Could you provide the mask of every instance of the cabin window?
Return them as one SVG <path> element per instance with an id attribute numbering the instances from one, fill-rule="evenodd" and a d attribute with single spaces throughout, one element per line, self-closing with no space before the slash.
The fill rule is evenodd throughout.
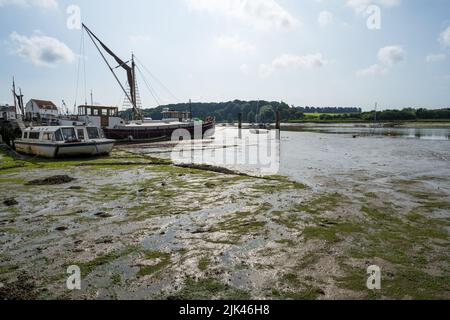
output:
<path id="1" fill-rule="evenodd" d="M 61 129 L 63 136 L 64 140 L 67 141 L 72 141 L 77 140 L 77 139 L 74 128 L 63 128 Z"/>
<path id="2" fill-rule="evenodd" d="M 84 130 L 82 129 L 77 129 L 77 133 L 78 137 L 79 140 L 83 140 L 85 139 Z"/>
<path id="3" fill-rule="evenodd" d="M 82 129 L 77 129 L 77 132 L 78 140 L 84 140 L 84 130 Z"/>
<path id="4" fill-rule="evenodd" d="M 102 111 L 102 115 L 105 116 L 109 115 L 108 114 L 108 110 L 104 109 Z"/>
<path id="5" fill-rule="evenodd" d="M 30 132 L 29 135 L 29 139 L 38 140 L 40 135 L 40 133 L 38 132 Z"/>
<path id="6" fill-rule="evenodd" d="M 93 109 L 93 114 L 94 116 L 98 116 L 99 114 L 99 110 L 95 109 Z"/>
<path id="7" fill-rule="evenodd" d="M 61 131 L 62 130 L 57 130 L 55 133 L 55 140 L 58 141 L 63 141 L 63 137 Z"/>
<path id="8" fill-rule="evenodd" d="M 43 136 L 43 140 L 51 141 L 53 138 L 53 134 L 51 133 L 44 133 Z"/>
<path id="9" fill-rule="evenodd" d="M 87 127 L 87 131 L 89 139 L 99 139 L 100 137 L 99 133 L 97 129 L 98 128 L 92 127 L 88 128 Z"/>
<path id="10" fill-rule="evenodd" d="M 24 135 L 24 139 L 28 139 L 28 132 L 25 132 Z"/>

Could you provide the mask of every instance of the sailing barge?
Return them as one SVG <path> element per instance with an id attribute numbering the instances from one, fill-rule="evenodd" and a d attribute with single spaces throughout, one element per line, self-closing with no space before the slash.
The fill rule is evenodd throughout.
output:
<path id="1" fill-rule="evenodd" d="M 203 120 L 196 120 L 192 119 L 192 113 L 182 112 L 178 112 L 175 117 L 173 112 L 166 109 L 163 113 L 163 117 L 162 121 L 145 120 L 138 104 L 137 91 L 136 68 L 135 56 L 133 54 L 130 61 L 126 62 L 121 59 L 98 38 L 87 26 L 83 24 L 83 28 L 87 33 L 110 70 L 124 93 L 127 101 L 130 101 L 133 111 L 133 119 L 129 124 L 118 120 L 118 110 L 112 111 L 111 108 L 102 110 L 94 106 L 80 106 L 79 111 L 79 117 L 86 118 L 98 116 L 101 118 L 100 125 L 104 131 L 106 138 L 121 141 L 138 142 L 143 141 L 166 140 L 170 140 L 174 132 L 181 129 L 185 130 L 194 138 L 199 138 L 200 132 L 202 137 L 213 135 L 215 127 L 215 119 L 212 117 L 208 117 Z M 125 89 L 115 72 L 116 68 L 123 68 L 126 72 L 127 80 L 129 91 Z M 118 65 L 114 67 L 109 63 L 104 54 L 100 48 L 101 48 L 116 61 Z"/>

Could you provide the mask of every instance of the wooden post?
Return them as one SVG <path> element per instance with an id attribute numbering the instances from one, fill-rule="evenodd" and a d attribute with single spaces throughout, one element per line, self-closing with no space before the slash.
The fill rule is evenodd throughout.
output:
<path id="1" fill-rule="evenodd" d="M 280 125 L 281 119 L 280 111 L 277 111 L 276 114 L 276 130 L 280 130 L 281 128 L 281 123 Z"/>
<path id="2" fill-rule="evenodd" d="M 241 129 L 242 129 L 242 113 L 239 113 L 238 116 L 238 128 Z"/>

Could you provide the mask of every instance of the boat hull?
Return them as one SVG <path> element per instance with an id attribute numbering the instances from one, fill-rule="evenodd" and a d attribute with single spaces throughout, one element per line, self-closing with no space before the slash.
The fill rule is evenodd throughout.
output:
<path id="1" fill-rule="evenodd" d="M 166 125 L 164 126 L 147 127 L 143 126 L 124 127 L 111 129 L 105 128 L 103 130 L 106 138 L 124 142 L 154 141 L 170 140 L 174 132 L 179 129 L 187 130 L 191 135 L 191 137 L 194 137 L 195 126 L 193 125 L 175 126 Z M 215 127 L 215 122 L 206 122 L 202 124 L 202 136 L 205 137 L 205 134 L 213 135 Z"/>
<path id="2" fill-rule="evenodd" d="M 76 157 L 79 156 L 89 156 L 106 155 L 110 154 L 114 146 L 114 141 L 106 142 L 87 142 L 79 143 L 57 144 L 46 144 L 15 141 L 15 150 L 20 153 L 25 154 L 48 158 Z"/>

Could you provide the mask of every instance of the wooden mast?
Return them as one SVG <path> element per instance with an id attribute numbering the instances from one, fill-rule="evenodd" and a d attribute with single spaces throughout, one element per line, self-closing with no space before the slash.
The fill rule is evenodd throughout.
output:
<path id="1" fill-rule="evenodd" d="M 23 117 L 25 117 L 25 113 L 23 101 L 23 96 L 21 88 L 19 88 L 19 93 L 18 100 L 19 108 Z"/>
<path id="2" fill-rule="evenodd" d="M 17 98 L 15 84 L 15 80 L 13 76 L 13 86 L 12 91 L 13 95 L 14 107 L 14 111 L 17 116 L 17 104 L 16 100 Z"/>
<path id="3" fill-rule="evenodd" d="M 136 84 L 136 77 L 135 66 L 136 68 L 134 57 L 134 53 L 132 53 L 132 57 L 131 61 L 132 65 L 132 77 L 133 79 L 131 84 L 130 85 L 130 91 L 133 107 L 133 114 L 134 120 L 140 120 L 140 113 L 138 109 L 137 103 Z"/>
<path id="4" fill-rule="evenodd" d="M 130 67 L 127 62 L 123 61 L 110 50 L 85 24 L 82 24 L 83 28 L 88 34 L 95 46 L 112 73 L 127 98 L 131 103 L 133 107 L 133 116 L 134 120 L 140 119 L 140 113 L 138 109 L 136 95 L 136 83 L 135 70 L 134 53 L 132 56 L 132 66 Z M 128 82 L 130 89 L 129 94 L 122 84 L 114 71 L 118 67 L 125 69 L 127 73 Z M 99 47 L 95 40 L 97 40 L 101 47 L 111 56 L 112 56 L 119 65 L 117 67 L 113 68 L 108 61 Z"/>

